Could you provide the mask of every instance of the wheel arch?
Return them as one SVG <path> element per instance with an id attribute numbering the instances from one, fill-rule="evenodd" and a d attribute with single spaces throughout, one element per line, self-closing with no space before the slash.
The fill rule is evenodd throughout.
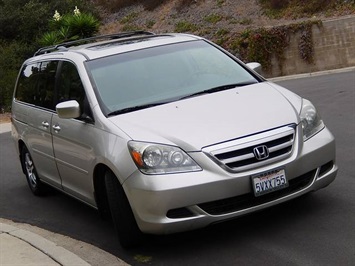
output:
<path id="1" fill-rule="evenodd" d="M 95 167 L 93 174 L 94 194 L 97 207 L 98 210 L 102 218 L 106 219 L 111 217 L 110 211 L 107 198 L 107 193 L 105 183 L 105 172 L 108 171 L 114 173 L 111 169 L 111 168 L 106 165 L 102 163 L 98 163 Z"/>
<path id="2" fill-rule="evenodd" d="M 26 147 L 26 145 L 23 140 L 20 139 L 18 142 L 18 156 L 21 163 L 22 172 L 25 174 L 26 174 L 25 167 L 21 159 L 21 155 L 23 147 Z"/>

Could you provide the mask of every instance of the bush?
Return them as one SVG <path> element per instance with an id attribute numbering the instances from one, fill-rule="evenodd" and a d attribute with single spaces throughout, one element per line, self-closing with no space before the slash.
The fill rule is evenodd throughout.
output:
<path id="1" fill-rule="evenodd" d="M 49 31 L 49 21 L 52 20 L 53 10 L 62 10 L 63 13 L 69 12 L 75 5 L 79 6 L 84 14 L 93 12 L 94 17 L 97 14 L 90 1 L 82 0 L 0 0 L 0 91 L 0 104 L 2 108 L 8 109 L 11 103 L 12 93 L 18 72 L 21 65 L 24 60 L 32 55 L 38 48 L 38 37 L 43 35 L 43 32 Z M 81 26 L 76 26 L 74 31 L 85 36 L 89 32 L 77 30 Z M 52 34 L 47 34 L 45 38 L 50 39 L 56 37 Z M 68 35 L 64 29 L 59 31 L 61 35 Z M 91 19 L 85 18 L 85 20 L 90 20 Z M 80 24 L 78 21 L 76 25 Z M 54 39 L 52 43 L 56 42 Z"/>
<path id="2" fill-rule="evenodd" d="M 298 42 L 299 57 L 309 64 L 313 63 L 314 57 L 313 58 L 314 51 L 313 47 L 312 30 L 313 26 L 321 27 L 323 23 L 319 20 L 310 20 L 306 21 L 282 26 L 278 26 L 271 28 L 260 28 L 252 30 L 248 29 L 242 32 L 238 38 L 237 43 L 233 43 L 231 48 L 237 52 L 243 60 L 251 62 L 254 61 L 259 62 L 262 66 L 264 71 L 267 73 L 271 70 L 272 66 L 271 62 L 273 56 L 277 59 L 279 68 L 282 72 L 283 61 L 285 60 L 285 49 L 289 46 L 290 36 L 298 32 L 300 35 Z"/>
<path id="3" fill-rule="evenodd" d="M 29 57 L 32 53 L 34 47 L 27 44 L 16 41 L 9 42 L 5 41 L 0 41 L 0 96 L 0 106 L 8 110 L 11 104 L 12 95 L 18 72 L 23 62 L 24 58 Z"/>
<path id="4" fill-rule="evenodd" d="M 223 17 L 222 16 L 218 14 L 213 13 L 209 15 L 204 18 L 205 21 L 211 23 L 215 24 L 223 19 Z"/>
<path id="5" fill-rule="evenodd" d="M 68 13 L 70 9 L 76 5 L 80 7 L 83 13 L 88 13 L 89 10 L 94 10 L 93 6 L 90 3 L 90 1 L 80 0 L 51 0 L 47 1 L 41 0 L 2 0 L 0 3 L 0 39 L 11 41 L 15 39 L 28 43 L 33 43 L 39 35 L 48 30 L 48 22 L 51 18 L 53 10 L 60 10 L 64 13 Z M 95 17 L 96 13 L 94 13 Z"/>
<path id="6" fill-rule="evenodd" d="M 49 46 L 53 45 L 67 41 L 84 38 L 90 37 L 94 35 L 98 30 L 99 26 L 99 22 L 93 15 L 85 13 L 81 13 L 79 9 L 75 6 L 74 12 L 70 14 L 66 14 L 61 16 L 57 10 L 55 12 L 52 19 L 49 24 L 50 24 L 49 29 L 50 27 L 51 31 L 45 33 L 40 37 L 39 42 L 42 46 Z"/>
<path id="7" fill-rule="evenodd" d="M 34 40 L 35 33 L 43 30 L 46 26 L 46 21 L 48 14 L 48 10 L 49 6 L 40 2 L 36 0 L 31 0 L 24 4 L 23 1 L 15 0 L 4 0 L 0 9 L 0 39 L 7 40 L 22 40 L 26 42 L 30 42 Z"/>
<path id="8" fill-rule="evenodd" d="M 198 28 L 195 24 L 185 21 L 180 21 L 176 23 L 175 27 L 175 31 L 180 33 L 187 32 L 194 32 L 198 30 Z"/>

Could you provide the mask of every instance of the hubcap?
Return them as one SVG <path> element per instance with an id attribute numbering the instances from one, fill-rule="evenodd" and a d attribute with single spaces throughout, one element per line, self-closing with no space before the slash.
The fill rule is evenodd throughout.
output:
<path id="1" fill-rule="evenodd" d="M 34 166 L 31 158 L 28 152 L 27 154 L 26 152 L 25 157 L 25 165 L 28 177 L 31 184 L 31 186 L 35 187 L 37 184 L 37 180 L 36 175 L 34 171 Z"/>

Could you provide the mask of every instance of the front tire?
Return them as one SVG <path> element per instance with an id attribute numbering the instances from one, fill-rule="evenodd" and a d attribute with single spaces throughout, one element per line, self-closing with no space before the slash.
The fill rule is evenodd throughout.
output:
<path id="1" fill-rule="evenodd" d="M 143 234 L 140 230 L 138 226 L 128 200 L 122 187 L 115 175 L 111 171 L 106 171 L 105 176 L 105 181 L 107 196 L 108 201 L 114 226 L 119 239 L 120 243 L 122 247 L 127 248 L 133 247 L 139 245 L 143 240 Z"/>
<path id="2" fill-rule="evenodd" d="M 43 184 L 40 180 L 37 173 L 34 163 L 30 154 L 27 148 L 24 146 L 21 151 L 21 160 L 22 166 L 24 170 L 28 184 L 33 194 L 37 196 L 43 195 L 44 191 Z"/>

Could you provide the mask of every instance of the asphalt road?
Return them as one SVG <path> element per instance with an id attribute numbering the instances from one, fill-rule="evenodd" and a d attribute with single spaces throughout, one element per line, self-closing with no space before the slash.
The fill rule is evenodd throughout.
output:
<path id="1" fill-rule="evenodd" d="M 127 251 L 120 247 L 115 237 L 113 227 L 110 222 L 101 220 L 96 211 L 61 193 L 54 191 L 44 198 L 33 197 L 20 170 L 20 164 L 15 154 L 14 146 L 9 133 L 0 134 L 0 217 L 30 224 L 92 244 L 116 256 L 133 265 L 340 265 L 355 265 L 355 114 L 355 71 L 349 72 L 283 81 L 278 83 L 311 100 L 318 108 L 325 122 L 337 139 L 337 160 L 339 171 L 336 180 L 327 188 L 273 208 L 235 220 L 191 232 L 162 237 L 153 237 L 145 246 Z"/>

